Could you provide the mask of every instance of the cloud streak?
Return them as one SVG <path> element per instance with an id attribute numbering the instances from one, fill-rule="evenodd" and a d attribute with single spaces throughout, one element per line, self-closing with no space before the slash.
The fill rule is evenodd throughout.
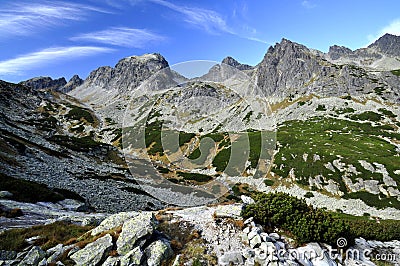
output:
<path id="1" fill-rule="evenodd" d="M 144 48 L 148 43 L 153 42 L 160 42 L 165 40 L 166 38 L 162 36 L 145 29 L 139 29 L 123 27 L 114 27 L 105 30 L 82 34 L 75 37 L 70 38 L 71 40 L 76 41 L 83 41 L 94 42 L 117 46 L 137 48 Z"/>
<path id="2" fill-rule="evenodd" d="M 47 66 L 52 63 L 67 60 L 93 55 L 101 53 L 105 53 L 114 51 L 113 49 L 104 47 L 86 46 L 72 46 L 70 47 L 60 47 L 50 48 L 44 49 L 40 51 L 27 54 L 8 60 L 0 61 L 0 75 L 22 75 L 26 71 L 39 68 L 45 65 Z"/>
<path id="3" fill-rule="evenodd" d="M 36 33 L 41 29 L 48 28 L 63 24 L 66 21 L 81 21 L 86 19 L 90 12 L 98 12 L 107 13 L 107 11 L 92 6 L 72 3 L 60 2 L 55 1 L 55 2 L 29 3 L 25 2 L 17 2 L 12 4 L 6 8 L 0 8 L 0 39 L 12 36 L 27 36 Z"/>
<path id="4" fill-rule="evenodd" d="M 211 34 L 228 33 L 239 37 L 245 39 L 265 44 L 268 44 L 268 42 L 261 39 L 253 36 L 256 30 L 247 26 L 249 33 L 238 32 L 229 27 L 226 21 L 220 14 L 215 11 L 207 9 L 201 8 L 184 6 L 180 6 L 164 0 L 149 0 L 151 2 L 161 5 L 179 13 L 183 15 L 183 20 L 193 26 L 201 29 Z"/>
<path id="5" fill-rule="evenodd" d="M 215 12 L 216 11 L 200 8 L 194 7 L 180 6 L 164 0 L 149 0 L 152 2 L 161 5 L 177 12 L 184 15 L 184 21 L 198 28 L 200 28 L 211 34 L 217 34 L 221 32 L 233 33 L 232 29 L 228 27 L 226 22 L 219 13 Z"/>

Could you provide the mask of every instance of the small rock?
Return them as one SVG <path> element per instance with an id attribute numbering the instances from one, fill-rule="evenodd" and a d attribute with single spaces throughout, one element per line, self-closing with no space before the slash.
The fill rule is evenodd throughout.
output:
<path id="1" fill-rule="evenodd" d="M 38 240 L 42 237 L 38 236 L 33 236 L 35 237 L 32 237 L 24 240 L 30 245 L 33 245 L 36 241 L 37 240 Z"/>
<path id="2" fill-rule="evenodd" d="M 44 258 L 45 258 L 46 253 L 39 247 L 37 246 L 33 246 L 26 255 L 23 259 L 18 265 L 20 266 L 29 265 L 36 265 Z"/>
<path id="3" fill-rule="evenodd" d="M 260 235 L 257 235 L 251 239 L 250 242 L 250 247 L 253 248 L 254 248 L 260 244 L 261 244 L 262 241 Z"/>
<path id="4" fill-rule="evenodd" d="M 218 265 L 228 265 L 235 264 L 233 265 L 243 264 L 243 258 L 240 252 L 227 252 L 218 258 Z"/>
<path id="5" fill-rule="evenodd" d="M 243 229 L 243 232 L 247 234 L 250 233 L 251 228 L 249 227 L 247 227 Z"/>
<path id="6" fill-rule="evenodd" d="M 145 250 L 144 253 L 146 254 L 147 258 L 147 265 L 150 266 L 157 266 L 161 265 L 161 262 L 169 258 L 173 255 L 173 252 L 171 247 L 169 243 L 165 240 L 157 240 L 149 245 Z"/>
<path id="7" fill-rule="evenodd" d="M 81 249 L 77 246 L 75 246 L 69 251 L 67 256 L 70 257 L 75 253 Z"/>
<path id="8" fill-rule="evenodd" d="M 247 259 L 253 257 L 254 257 L 255 253 L 254 250 L 253 250 L 249 248 L 246 248 L 242 250 L 242 256 Z"/>
<path id="9" fill-rule="evenodd" d="M 263 241 L 268 242 L 275 242 L 277 241 L 273 238 L 269 237 L 268 233 L 266 233 L 262 232 L 261 234 L 260 232 L 260 235 Z"/>
<path id="10" fill-rule="evenodd" d="M 252 227 L 252 229 L 248 235 L 249 240 L 250 240 L 255 237 L 255 236 L 260 234 L 260 232 L 259 228 L 254 227 L 253 229 Z"/>
<path id="11" fill-rule="evenodd" d="M 245 225 L 249 225 L 252 221 L 253 223 L 253 217 L 249 217 L 251 218 L 246 219 L 244 222 Z"/>
<path id="12" fill-rule="evenodd" d="M 38 264 L 37 266 L 47 266 L 48 264 L 46 258 L 43 258 Z"/>
<path id="13" fill-rule="evenodd" d="M 280 238 L 279 234 L 275 233 L 270 233 L 269 236 L 270 237 L 276 240 L 279 240 Z"/>
<path id="14" fill-rule="evenodd" d="M 13 197 L 13 194 L 11 192 L 7 191 L 0 191 L 0 198 L 9 198 Z"/>
<path id="15" fill-rule="evenodd" d="M 120 261 L 120 266 L 142 265 L 144 257 L 144 253 L 141 251 L 140 247 L 136 247 L 136 248 L 132 250 L 122 257 Z"/>
<path id="16" fill-rule="evenodd" d="M 262 250 L 269 255 L 269 254 L 273 254 L 276 250 L 276 248 L 274 244 L 275 243 L 269 242 L 262 242 L 259 247 Z"/>
<path id="17" fill-rule="evenodd" d="M 255 265 L 255 261 L 254 258 L 248 258 L 245 262 L 245 264 L 243 265 L 248 266 L 254 266 Z"/>
<path id="18" fill-rule="evenodd" d="M 285 243 L 284 243 L 280 241 L 276 241 L 275 245 L 277 248 L 278 249 L 285 249 L 286 248 Z"/>
<path id="19" fill-rule="evenodd" d="M 241 199 L 244 204 L 253 204 L 255 203 L 254 199 L 251 198 L 251 197 L 243 195 L 241 195 Z"/>
<path id="20" fill-rule="evenodd" d="M 76 265 L 97 265 L 111 249 L 113 245 L 112 240 L 112 238 L 110 234 L 106 234 L 106 235 L 87 245 L 82 249 L 73 254 L 70 258 L 75 261 Z"/>
<path id="21" fill-rule="evenodd" d="M 122 266 L 122 264 L 120 264 L 120 257 L 110 257 L 112 256 L 108 257 L 102 265 L 103 266 Z"/>
<path id="22" fill-rule="evenodd" d="M 64 251 L 63 246 L 62 244 L 59 244 L 54 247 L 50 249 L 49 248 L 46 252 L 49 257 L 47 259 L 47 263 L 50 263 L 55 262 L 58 257 L 62 255 Z"/>
<path id="23" fill-rule="evenodd" d="M 260 265 L 269 265 L 268 262 L 267 258 L 267 254 L 263 253 L 265 254 L 258 254 L 257 256 L 257 253 L 254 259 L 255 263 L 258 263 Z"/>

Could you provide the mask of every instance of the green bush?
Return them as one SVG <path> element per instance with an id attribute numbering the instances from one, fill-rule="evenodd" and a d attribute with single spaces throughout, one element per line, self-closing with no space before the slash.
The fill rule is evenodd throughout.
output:
<path id="1" fill-rule="evenodd" d="M 312 192 L 308 191 L 309 192 L 306 192 L 304 196 L 305 198 L 309 198 L 314 197 L 314 194 Z"/>
<path id="2" fill-rule="evenodd" d="M 299 199 L 288 194 L 279 192 L 281 193 L 268 193 L 270 194 L 258 193 L 254 194 L 255 203 L 245 206 L 241 214 L 245 218 L 254 217 L 255 221 L 271 229 L 277 227 L 291 233 L 297 242 L 300 244 L 308 242 L 322 242 L 335 245 L 338 238 L 342 236 L 349 236 L 349 227 L 343 220 L 335 220 L 331 214 L 323 210 L 314 208 L 306 204 L 305 199 Z"/>
<path id="3" fill-rule="evenodd" d="M 392 70 L 391 73 L 397 76 L 400 76 L 400 69 L 396 70 Z"/>
<path id="4" fill-rule="evenodd" d="M 274 183 L 274 181 L 269 179 L 266 179 L 263 181 L 266 186 L 272 186 Z"/>
<path id="5" fill-rule="evenodd" d="M 91 124 L 95 122 L 93 117 L 90 112 L 82 108 L 75 106 L 64 116 L 75 120 L 85 119 L 88 123 L 92 123 Z"/>

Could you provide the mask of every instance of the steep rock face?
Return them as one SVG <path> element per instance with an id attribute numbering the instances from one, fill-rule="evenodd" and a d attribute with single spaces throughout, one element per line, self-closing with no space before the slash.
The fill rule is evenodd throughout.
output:
<path id="1" fill-rule="evenodd" d="M 227 64 L 227 65 L 231 66 L 240 70 L 249 70 L 253 69 L 253 67 L 249 65 L 245 64 L 242 64 L 238 62 L 238 61 L 233 58 L 229 56 L 225 58 L 222 61 L 223 64 Z"/>
<path id="2" fill-rule="evenodd" d="M 52 78 L 48 77 L 36 77 L 19 83 L 23 85 L 31 88 L 37 90 L 46 89 L 53 90 L 57 91 L 63 88 L 63 86 L 67 84 L 67 83 L 64 77 L 57 79 L 53 80 Z"/>
<path id="3" fill-rule="evenodd" d="M 350 64 L 360 66 L 367 69 L 372 70 L 385 71 L 399 69 L 400 65 L 399 56 L 400 58 L 400 36 L 397 36 L 389 34 L 385 34 L 376 41 L 367 47 L 358 49 L 354 51 L 342 46 L 335 45 L 330 47 L 329 52 L 325 56 L 326 59 L 334 63 L 341 64 Z"/>
<path id="4" fill-rule="evenodd" d="M 311 79 L 314 73 L 318 71 L 320 67 L 318 60 L 305 46 L 295 43 L 285 39 L 282 39 L 281 43 L 276 44 L 274 47 L 270 47 L 263 60 L 257 67 L 256 73 L 257 75 L 258 86 L 263 88 L 268 95 L 279 93 L 280 94 L 284 93 L 292 88 L 299 88 L 303 87 L 305 83 Z"/>
<path id="5" fill-rule="evenodd" d="M 329 51 L 328 53 L 331 59 L 334 60 L 339 59 L 340 57 L 353 55 L 355 53 L 350 49 L 349 48 L 342 46 L 334 45 L 330 47 L 329 46 Z"/>
<path id="6" fill-rule="evenodd" d="M 71 91 L 77 87 L 83 84 L 84 81 L 77 75 L 74 75 L 61 89 L 62 92 L 67 93 Z"/>
<path id="7" fill-rule="evenodd" d="M 147 54 L 140 56 L 133 56 L 122 59 L 116 64 L 114 68 L 107 66 L 101 67 L 91 72 L 83 84 L 69 93 L 72 96 L 81 100 L 85 103 L 90 105 L 97 113 L 100 117 L 121 125 L 125 110 L 130 98 L 137 87 L 154 74 L 162 70 L 162 74 L 157 76 L 157 81 L 151 85 L 158 84 L 151 89 L 155 90 L 159 87 L 163 87 L 163 84 L 176 84 L 180 82 L 174 82 L 178 75 L 169 70 L 168 63 L 160 54 Z"/>
<path id="8" fill-rule="evenodd" d="M 377 75 L 357 66 L 342 64 L 339 65 L 329 62 L 318 53 L 312 51 L 303 45 L 284 39 L 274 46 L 269 48 L 263 60 L 256 67 L 254 77 L 259 87 L 266 95 L 282 99 L 290 96 L 290 98 L 304 95 L 315 94 L 322 96 L 340 96 L 349 95 L 360 96 L 368 94 L 374 95 L 378 86 L 385 88 L 385 99 L 389 99 L 393 101 L 398 101 L 398 87 L 396 83 L 397 78 L 389 72 L 383 72 Z M 335 47 L 331 49 L 337 57 L 344 54 L 351 54 L 351 50 L 340 47 Z"/>
<path id="9" fill-rule="evenodd" d="M 394 56 L 396 57 L 400 56 L 400 36 L 398 36 L 390 34 L 385 34 L 372 44 L 367 47 L 369 48 L 373 48 L 382 53 L 390 56 Z"/>
<path id="10" fill-rule="evenodd" d="M 144 80 L 150 77 L 154 73 L 169 66 L 167 60 L 159 54 L 146 54 L 142 56 L 133 56 L 122 59 L 116 64 L 114 68 L 108 67 L 101 67 L 91 72 L 89 76 L 84 83 L 84 87 L 97 86 L 109 90 L 116 89 L 120 91 L 125 91 L 136 87 Z"/>

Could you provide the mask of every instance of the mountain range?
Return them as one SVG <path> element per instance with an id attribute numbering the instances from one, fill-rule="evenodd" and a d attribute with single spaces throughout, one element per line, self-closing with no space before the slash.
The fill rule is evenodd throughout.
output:
<path id="1" fill-rule="evenodd" d="M 81 195 L 95 210 L 111 212 L 142 209 L 161 209 L 180 195 L 150 184 L 139 186 L 131 164 L 123 159 L 132 155 L 139 163 L 135 169 L 146 169 L 152 165 L 162 172 L 163 177 L 172 182 L 196 187 L 221 176 L 243 183 L 253 183 L 247 179 L 257 171 L 256 162 L 262 152 L 253 157 L 260 129 L 274 133 L 274 145 L 268 146 L 263 182 L 256 184 L 260 190 L 287 188 L 294 193 L 293 187 L 320 195 L 307 200 L 316 205 L 335 209 L 342 208 L 346 212 L 374 212 L 377 216 L 400 217 L 400 194 L 398 185 L 400 181 L 399 136 L 400 96 L 400 36 L 386 34 L 369 46 L 354 51 L 340 46 L 332 46 L 326 54 L 286 39 L 270 47 L 261 62 L 255 66 L 242 64 L 228 56 L 201 77 L 189 79 L 172 70 L 164 57 L 159 54 L 148 54 L 123 58 L 114 67 L 104 66 L 92 71 L 84 81 L 75 75 L 68 83 L 64 78 L 37 77 L 15 84 L 1 81 L 0 109 L 1 116 L 0 161 L 2 175 L 38 182 L 53 188 L 67 189 Z M 162 123 L 187 138 L 179 139 L 179 147 L 183 155 L 194 160 L 203 156 L 202 168 L 185 166 L 181 169 L 173 168 L 172 152 L 157 150 Z M 234 149 L 225 142 L 236 142 L 231 132 L 254 132 L 249 135 L 249 158 L 242 170 L 230 175 L 223 171 Z M 132 143 L 123 143 L 123 135 L 143 124 L 158 134 L 141 133 L 155 138 L 135 150 Z M 214 141 L 215 148 L 201 149 L 201 141 L 208 136 Z M 168 199 L 159 200 L 148 191 L 169 194 Z M 359 210 L 354 210 L 349 202 L 359 202 L 360 198 L 363 202 Z M 139 160 L 143 149 L 150 159 L 146 161 Z M 333 200 L 340 198 L 343 202 L 326 201 L 324 195 Z M 374 200 L 382 200 L 380 206 Z"/>

